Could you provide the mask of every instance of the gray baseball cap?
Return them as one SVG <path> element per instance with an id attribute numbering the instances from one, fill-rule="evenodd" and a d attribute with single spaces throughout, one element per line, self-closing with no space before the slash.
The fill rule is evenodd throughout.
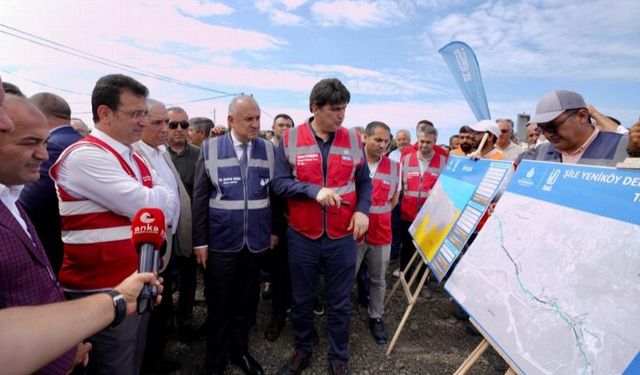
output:
<path id="1" fill-rule="evenodd" d="M 586 108 L 586 104 L 582 96 L 575 92 L 563 90 L 559 90 L 546 93 L 537 104 L 535 113 L 529 123 L 546 123 L 552 121 L 565 111 L 573 109 Z"/>

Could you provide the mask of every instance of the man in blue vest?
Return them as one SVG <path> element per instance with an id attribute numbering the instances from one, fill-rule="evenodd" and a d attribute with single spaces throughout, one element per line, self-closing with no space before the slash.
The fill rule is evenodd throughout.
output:
<path id="1" fill-rule="evenodd" d="M 208 309 L 206 367 L 208 374 L 223 374 L 228 360 L 237 365 L 247 374 L 264 374 L 263 369 L 259 362 L 250 355 L 248 348 L 248 333 L 253 313 L 252 294 L 259 283 L 259 272 L 262 252 L 277 244 L 277 237 L 271 235 L 271 219 L 272 211 L 269 198 L 270 184 L 274 169 L 274 149 L 273 144 L 258 137 L 260 126 L 260 108 L 252 96 L 241 95 L 234 98 L 229 105 L 227 121 L 231 131 L 225 135 L 205 141 L 196 168 L 196 175 L 193 196 L 193 245 L 198 263 L 204 267 Z"/>
<path id="2" fill-rule="evenodd" d="M 534 154 L 525 153 L 522 158 L 567 163 L 607 166 L 614 166 L 626 158 L 627 154 L 628 135 L 622 135 L 617 133 L 600 131 L 598 127 L 591 124 L 587 106 L 582 96 L 576 92 L 557 90 L 548 93 L 541 98 L 537 105 L 535 113 L 530 122 L 537 123 L 538 132 L 544 135 L 549 142 L 539 145 L 535 150 Z"/>
<path id="3" fill-rule="evenodd" d="M 310 363 L 313 345 L 318 338 L 313 325 L 313 307 L 320 268 L 324 268 L 328 314 L 327 322 L 330 346 L 328 357 L 330 374 L 347 374 L 348 348 L 351 315 L 350 294 L 354 282 L 357 250 L 355 240 L 363 235 L 367 229 L 372 187 L 368 166 L 364 159 L 361 140 L 357 133 L 341 126 L 351 94 L 338 79 L 323 79 L 314 86 L 310 94 L 309 107 L 314 116 L 299 126 L 288 130 L 279 145 L 276 158 L 276 178 L 273 185 L 275 193 L 288 199 L 289 219 L 288 239 L 289 243 L 289 260 L 292 283 L 292 320 L 296 352 L 281 370 L 280 374 L 300 374 Z"/>

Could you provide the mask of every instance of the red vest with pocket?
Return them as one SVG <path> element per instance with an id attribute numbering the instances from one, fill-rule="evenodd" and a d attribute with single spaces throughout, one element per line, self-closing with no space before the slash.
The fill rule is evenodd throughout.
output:
<path id="1" fill-rule="evenodd" d="M 357 203 L 356 186 L 354 176 L 356 170 L 363 162 L 362 145 L 356 132 L 339 127 L 335 134 L 328 156 L 326 177 L 323 173 L 323 164 L 322 155 L 314 134 L 308 123 L 289 129 L 284 135 L 284 146 L 285 154 L 292 169 L 293 175 L 298 181 L 332 189 L 341 196 L 341 200 L 349 203 L 339 206 L 323 207 L 314 199 L 288 198 L 289 224 L 295 230 L 309 238 L 314 239 L 321 237 L 325 230 L 329 238 L 342 238 L 352 233 L 347 230 Z"/>
<path id="2" fill-rule="evenodd" d="M 445 156 L 434 153 L 428 167 L 421 176 L 417 152 L 405 156 L 402 160 L 402 171 L 403 193 L 401 205 L 401 220 L 408 221 L 413 221 L 422 206 L 426 200 L 430 191 L 435 184 L 441 171 L 445 166 L 447 160 Z"/>
<path id="3" fill-rule="evenodd" d="M 59 272 L 59 281 L 66 291 L 99 291 L 113 288 L 138 268 L 138 254 L 131 242 L 131 219 L 114 213 L 97 203 L 87 199 L 73 197 L 56 184 L 59 200 L 64 250 L 63 264 Z M 111 156 L 116 158 L 126 173 L 133 179 L 137 179 L 136 174 L 118 152 L 98 138 L 88 136 L 65 149 L 50 171 L 51 177 L 56 181 L 58 167 L 72 151 L 80 147 L 97 147 L 105 151 L 107 157 Z M 149 189 L 153 186 L 150 170 L 141 157 L 133 152 L 133 159 L 140 171 L 143 185 Z"/>
<path id="4" fill-rule="evenodd" d="M 373 190 L 372 193 L 372 202 L 369 213 L 369 226 L 366 235 L 366 243 L 373 245 L 389 245 L 392 241 L 391 218 L 391 200 L 398 188 L 399 167 L 399 163 L 391 160 L 387 156 L 382 156 L 379 162 L 378 167 L 372 179 Z"/>

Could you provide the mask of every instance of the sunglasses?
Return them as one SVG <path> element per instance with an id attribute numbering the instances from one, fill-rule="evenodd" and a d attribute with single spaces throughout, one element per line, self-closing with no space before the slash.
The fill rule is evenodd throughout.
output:
<path id="1" fill-rule="evenodd" d="M 536 132 L 539 134 L 546 133 L 553 134 L 557 134 L 558 130 L 565 122 L 576 114 L 577 114 L 579 110 L 575 110 L 571 111 L 568 111 L 568 116 L 558 123 L 554 123 L 554 121 L 549 122 L 545 123 L 538 123 L 537 125 Z"/>
<path id="2" fill-rule="evenodd" d="M 168 124 L 169 129 L 177 129 L 179 125 L 181 129 L 187 129 L 189 126 L 189 122 L 187 121 L 175 122 L 177 121 L 170 121 Z"/>

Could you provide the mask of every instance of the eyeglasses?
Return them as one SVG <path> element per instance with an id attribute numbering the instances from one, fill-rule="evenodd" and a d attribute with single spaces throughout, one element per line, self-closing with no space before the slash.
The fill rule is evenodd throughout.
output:
<path id="1" fill-rule="evenodd" d="M 544 132 L 552 134 L 557 134 L 558 130 L 567 120 L 573 116 L 578 113 L 579 109 L 568 111 L 568 116 L 558 123 L 554 123 L 554 121 L 543 123 L 537 123 L 536 133 L 541 134 Z"/>
<path id="2" fill-rule="evenodd" d="M 179 122 L 175 121 L 170 121 L 168 124 L 169 129 L 177 129 L 179 125 L 181 129 L 187 129 L 189 126 L 189 122 L 187 121 L 181 121 Z"/>
<path id="3" fill-rule="evenodd" d="M 146 110 L 125 111 L 119 109 L 115 110 L 122 113 L 123 113 L 127 115 L 131 118 L 135 120 L 147 120 L 149 116 L 149 112 Z"/>

